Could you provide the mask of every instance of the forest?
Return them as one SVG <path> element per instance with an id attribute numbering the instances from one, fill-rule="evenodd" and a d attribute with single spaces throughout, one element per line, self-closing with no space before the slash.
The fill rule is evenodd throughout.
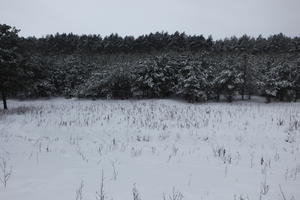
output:
<path id="1" fill-rule="evenodd" d="M 0 29 L 0 86 L 4 107 L 7 108 L 6 98 L 19 98 L 23 99 L 32 98 L 64 96 L 68 98 L 75 97 L 96 99 L 100 98 L 115 99 L 142 98 L 182 98 L 189 102 L 219 101 L 222 96 L 229 102 L 233 101 L 235 96 L 239 96 L 243 99 L 249 99 L 254 95 L 266 97 L 266 102 L 277 101 L 295 101 L 300 98 L 300 37 L 291 38 L 281 33 L 270 36 L 266 38 L 262 36 L 254 37 L 246 35 L 215 40 L 211 36 L 193 35 L 177 32 L 171 34 L 166 32 L 157 32 L 137 37 L 129 36 L 122 37 L 117 34 L 112 34 L 105 37 L 98 35 L 77 35 L 72 33 L 49 35 L 40 38 L 32 37 L 20 37 L 18 29 L 9 25 L 1 24 Z"/>

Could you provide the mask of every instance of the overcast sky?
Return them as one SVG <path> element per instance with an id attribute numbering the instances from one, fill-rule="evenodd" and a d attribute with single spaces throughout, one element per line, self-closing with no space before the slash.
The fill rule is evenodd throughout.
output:
<path id="1" fill-rule="evenodd" d="M 252 36 L 276 34 L 281 32 L 289 36 L 300 36 L 300 0 L 0 0 L 0 23 L 5 23 L 16 27 L 21 30 L 20 35 L 25 36 L 36 36 L 38 37 L 57 32 L 61 33 L 94 34 L 108 35 L 112 33 L 117 33 L 122 36 L 127 35 L 137 36 L 143 34 L 159 31 L 165 31 L 172 33 L 176 31 L 185 32 L 188 34 L 202 34 L 206 36 L 211 35 L 216 39 L 238 35 L 248 34 Z"/>

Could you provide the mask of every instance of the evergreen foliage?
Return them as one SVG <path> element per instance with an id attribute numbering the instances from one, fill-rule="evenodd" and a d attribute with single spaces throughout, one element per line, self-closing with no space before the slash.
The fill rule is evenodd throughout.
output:
<path id="1" fill-rule="evenodd" d="M 233 37 L 215 41 L 210 37 L 206 38 L 202 35 L 198 36 L 192 36 L 177 32 L 170 34 L 163 32 L 152 33 L 135 38 L 131 36 L 121 37 L 117 33 L 103 38 L 99 35 L 56 34 L 40 38 L 30 37 L 26 38 L 18 37 L 18 30 L 7 25 L 0 25 L 0 85 L 4 102 L 7 96 L 29 98 L 59 96 L 89 98 L 169 98 L 178 97 L 183 98 L 190 102 L 203 102 L 209 100 L 220 100 L 220 97 L 225 97 L 229 103 L 238 95 L 251 97 L 251 95 L 261 95 L 267 97 L 268 101 L 274 100 L 287 101 L 297 100 L 300 96 L 300 37 L 291 38 L 281 34 L 274 35 L 267 38 L 260 36 L 255 38 L 245 35 L 239 38 Z"/>

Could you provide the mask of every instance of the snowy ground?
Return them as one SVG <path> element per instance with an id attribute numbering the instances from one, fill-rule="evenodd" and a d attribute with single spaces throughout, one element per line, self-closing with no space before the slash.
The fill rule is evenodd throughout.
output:
<path id="1" fill-rule="evenodd" d="M 73 200 L 80 199 L 80 192 L 83 200 L 96 200 L 96 192 L 100 193 L 102 170 L 105 199 L 112 200 L 133 200 L 133 190 L 144 200 L 157 200 L 172 197 L 175 193 L 183 195 L 183 200 L 284 200 L 300 200 L 300 103 L 279 103 L 269 104 L 250 102 L 191 104 L 172 100 L 107 101 L 71 100 L 55 99 L 51 100 L 25 101 L 9 101 L 10 110 L 6 113 L 0 111 L 0 176 L 3 180 L 3 161 L 7 162 L 6 175 L 13 168 L 6 187 L 0 182 L 0 200 Z M 178 194 L 178 198 L 169 200 L 182 200 Z"/>

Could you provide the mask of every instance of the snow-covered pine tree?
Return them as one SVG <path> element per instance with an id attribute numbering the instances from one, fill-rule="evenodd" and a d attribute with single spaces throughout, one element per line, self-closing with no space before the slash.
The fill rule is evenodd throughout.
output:
<path id="1" fill-rule="evenodd" d="M 260 76 L 260 80 L 258 83 L 259 87 L 263 90 L 263 94 L 267 97 L 267 102 L 270 102 L 272 98 L 276 98 L 280 101 L 287 100 L 289 101 L 297 99 L 297 91 L 299 87 L 299 79 L 300 79 L 299 75 L 300 71 L 299 67 L 298 62 L 278 61 L 273 62 L 269 62 L 265 67 L 263 75 Z"/>
<path id="2" fill-rule="evenodd" d="M 238 65 L 234 62 L 232 60 L 226 61 L 228 60 L 224 60 L 223 62 L 219 64 L 219 69 L 220 69 L 219 73 L 216 74 L 213 82 L 214 88 L 216 88 L 224 94 L 228 102 L 232 102 L 235 93 L 240 87 L 243 82 L 242 78 L 243 74 L 239 69 L 238 71 Z"/>
<path id="3" fill-rule="evenodd" d="M 152 97 L 169 97 L 172 93 L 172 89 L 176 83 L 176 67 L 171 65 L 168 57 L 164 56 L 160 56 L 142 61 L 140 61 L 134 69 L 133 73 L 134 75 L 133 88 L 133 92 L 142 91 L 143 96 L 154 98 Z"/>
<path id="4" fill-rule="evenodd" d="M 13 27 L 11 27 L 5 24 L 0 24 L 0 69 L 1 67 L 0 76 L 0 88 L 2 96 L 3 104 L 3 109 L 8 109 L 6 100 L 8 93 L 13 93 L 25 84 L 21 84 L 25 81 L 25 72 L 22 65 L 20 64 L 22 59 L 21 55 L 18 52 L 18 32 L 20 31 Z"/>
<path id="5" fill-rule="evenodd" d="M 179 70 L 178 84 L 176 87 L 176 94 L 183 97 L 184 98 L 190 102 L 194 102 L 205 101 L 207 100 L 206 90 L 207 86 L 207 77 L 203 70 L 201 68 L 201 63 L 189 63 L 184 67 Z"/>

